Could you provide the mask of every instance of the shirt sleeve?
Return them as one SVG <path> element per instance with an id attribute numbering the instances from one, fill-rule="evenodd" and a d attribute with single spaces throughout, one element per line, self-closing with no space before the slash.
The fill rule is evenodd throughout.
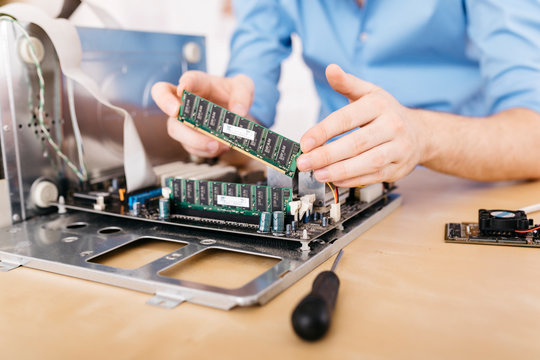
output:
<path id="1" fill-rule="evenodd" d="M 540 112 L 540 2 L 536 0 L 466 0 L 465 3 L 468 20 L 468 33 L 471 43 L 478 53 L 482 76 L 485 84 L 486 105 L 491 114 L 515 107 L 523 107 Z"/>
<path id="2" fill-rule="evenodd" d="M 279 92 L 277 86 L 281 71 L 281 62 L 290 55 L 292 46 L 291 37 L 293 30 L 293 24 L 290 18 L 281 8 L 277 0 L 238 0 L 233 3 L 234 11 L 238 24 L 231 41 L 231 55 L 226 75 L 230 77 L 239 74 L 244 74 L 251 78 L 255 85 L 255 94 L 253 104 L 249 113 L 262 124 L 269 127 L 273 124 L 276 112 L 276 106 L 279 99 Z"/>

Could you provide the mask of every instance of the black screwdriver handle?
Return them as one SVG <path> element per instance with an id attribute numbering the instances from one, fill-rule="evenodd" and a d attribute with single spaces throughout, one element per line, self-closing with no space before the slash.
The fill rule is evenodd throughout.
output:
<path id="1" fill-rule="evenodd" d="M 340 283 L 338 276 L 332 271 L 324 271 L 317 276 L 313 283 L 312 290 L 306 297 L 302 299 L 293 312 L 292 317 L 292 324 L 295 331 L 300 337 L 306 340 L 313 341 L 320 339 L 328 330 L 331 322 L 331 316 L 334 310 Z"/>

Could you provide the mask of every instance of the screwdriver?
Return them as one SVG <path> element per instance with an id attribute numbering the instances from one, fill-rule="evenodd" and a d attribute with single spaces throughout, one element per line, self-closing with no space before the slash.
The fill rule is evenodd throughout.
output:
<path id="1" fill-rule="evenodd" d="M 303 298 L 292 313 L 292 324 L 295 331 L 303 340 L 314 341 L 322 338 L 329 329 L 332 313 L 334 309 L 337 297 L 340 282 L 335 270 L 343 254 L 341 249 L 334 262 L 330 271 L 323 271 L 316 277 L 313 283 L 311 292 Z"/>

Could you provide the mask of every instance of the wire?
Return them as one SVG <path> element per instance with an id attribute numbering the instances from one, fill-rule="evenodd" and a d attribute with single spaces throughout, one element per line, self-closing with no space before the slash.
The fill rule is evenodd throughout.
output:
<path id="1" fill-rule="evenodd" d="M 525 230 L 515 230 L 516 233 L 527 233 L 540 229 L 540 226 L 538 226 L 531 229 Z"/>
<path id="2" fill-rule="evenodd" d="M 73 82 L 70 78 L 67 78 L 67 88 L 69 107 L 72 124 L 73 131 L 76 143 L 78 154 L 78 158 L 81 172 L 86 179 L 88 178 L 88 174 L 86 166 L 84 160 L 84 153 L 82 141 L 82 138 L 78 124 L 75 106 Z"/>
<path id="3" fill-rule="evenodd" d="M 532 213 L 539 211 L 540 211 L 540 203 L 536 203 L 538 204 L 535 204 L 518 209 L 519 210 L 523 211 L 527 214 Z"/>
<path id="4" fill-rule="evenodd" d="M 332 186 L 333 184 L 329 182 L 326 183 L 330 189 L 332 193 L 334 198 L 334 202 L 337 203 L 339 202 L 339 196 L 336 188 Z"/>
<path id="5" fill-rule="evenodd" d="M 27 39 L 31 57 L 36 67 L 36 70 L 39 82 L 39 95 L 38 118 L 40 127 L 45 137 L 56 153 L 77 176 L 83 182 L 87 180 L 87 174 L 80 171 L 77 168 L 61 150 L 57 144 L 55 143 L 46 127 L 43 119 L 45 102 L 44 98 L 45 84 L 41 67 L 37 58 L 35 49 L 32 43 L 30 36 L 24 27 L 15 19 L 5 15 L 1 15 L 0 20 L 8 21 L 12 23 L 22 32 L 23 36 Z"/>

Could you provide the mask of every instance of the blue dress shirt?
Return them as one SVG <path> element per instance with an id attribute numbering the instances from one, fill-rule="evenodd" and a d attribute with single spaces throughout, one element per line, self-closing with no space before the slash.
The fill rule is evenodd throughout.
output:
<path id="1" fill-rule="evenodd" d="M 346 71 L 375 84 L 386 90 L 405 106 L 473 116 L 485 116 L 515 107 L 525 107 L 540 112 L 540 0 L 366 0 L 364 6 L 359 6 L 356 0 L 237 0 L 234 7 L 238 25 L 231 42 L 231 56 L 227 76 L 243 73 L 252 78 L 255 84 L 255 97 L 250 113 L 264 125 L 269 126 L 273 124 L 279 93 L 277 88 L 281 63 L 291 52 L 291 34 L 297 33 L 302 41 L 304 61 L 312 71 L 317 91 L 321 101 L 320 120 L 348 103 L 347 99 L 333 90 L 326 80 L 324 70 L 329 63 L 336 63 Z"/>

